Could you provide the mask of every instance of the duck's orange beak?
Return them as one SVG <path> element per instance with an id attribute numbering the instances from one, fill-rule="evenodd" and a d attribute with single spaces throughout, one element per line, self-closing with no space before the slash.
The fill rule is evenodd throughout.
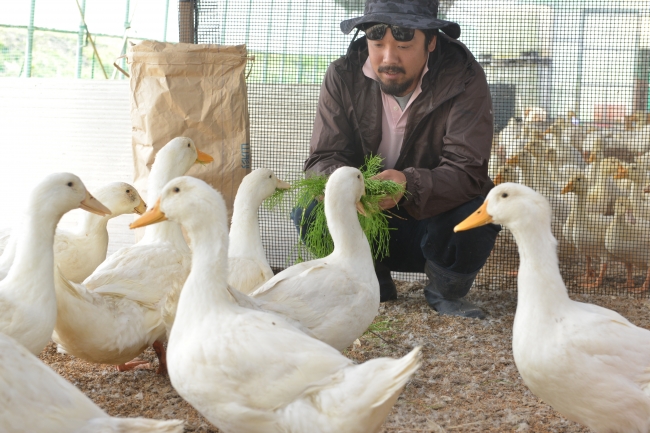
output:
<path id="1" fill-rule="evenodd" d="M 628 172 L 626 168 L 621 165 L 619 165 L 616 173 L 613 177 L 615 179 L 624 179 L 628 177 Z"/>
<path id="2" fill-rule="evenodd" d="M 507 159 L 505 163 L 507 165 L 517 165 L 519 162 L 519 158 L 518 154 Z"/>
<path id="3" fill-rule="evenodd" d="M 574 192 L 575 190 L 575 185 L 573 181 L 570 181 L 565 185 L 561 191 L 561 194 L 565 194 L 570 192 Z"/>
<path id="4" fill-rule="evenodd" d="M 287 190 L 291 188 L 291 186 L 289 183 L 279 179 L 278 180 L 276 184 L 276 188 L 279 189 Z"/>
<path id="5" fill-rule="evenodd" d="M 139 218 L 132 223 L 128 226 L 132 229 L 138 228 L 153 224 L 167 220 L 166 216 L 160 209 L 160 199 L 158 199 L 153 207 L 147 211 Z"/>
<path id="6" fill-rule="evenodd" d="M 143 215 L 146 211 L 147 210 L 147 206 L 145 202 L 141 198 L 140 203 L 137 207 L 134 208 L 133 213 L 135 213 L 139 215 Z"/>
<path id="7" fill-rule="evenodd" d="M 199 163 L 204 164 L 212 162 L 214 159 L 212 156 L 197 149 L 197 157 L 196 162 Z"/>
<path id="8" fill-rule="evenodd" d="M 486 200 L 476 211 L 460 223 L 454 227 L 454 232 L 463 231 L 482 226 L 493 222 L 492 217 L 488 214 L 487 209 L 488 201 Z"/>
<path id="9" fill-rule="evenodd" d="M 365 209 L 361 201 L 360 201 L 356 203 L 356 208 L 358 212 L 359 213 L 364 216 L 367 217 L 367 214 Z"/>

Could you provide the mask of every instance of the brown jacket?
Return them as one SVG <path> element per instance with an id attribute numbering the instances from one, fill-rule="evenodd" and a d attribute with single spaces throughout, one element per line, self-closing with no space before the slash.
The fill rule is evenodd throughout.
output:
<path id="1" fill-rule="evenodd" d="M 488 167 L 493 131 L 492 101 L 484 71 L 465 46 L 441 33 L 434 51 L 429 55 L 428 70 L 422 81 L 422 92 L 412 104 L 407 122 L 401 152 L 394 168 L 403 172 L 407 180 L 407 193 L 400 204 L 416 219 L 428 218 L 456 207 L 480 195 L 485 196 L 494 185 L 488 176 Z M 382 101 L 379 84 L 363 74 L 362 67 L 368 56 L 365 37 L 351 43 L 346 55 L 333 62 L 327 70 L 321 90 L 310 146 L 310 155 L 304 165 L 304 170 L 328 174 L 341 166 L 361 166 L 366 155 L 377 153 L 382 137 Z"/>

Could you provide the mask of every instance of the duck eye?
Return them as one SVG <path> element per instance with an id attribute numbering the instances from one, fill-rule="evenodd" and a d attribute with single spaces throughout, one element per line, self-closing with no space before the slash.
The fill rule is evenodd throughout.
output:
<path id="1" fill-rule="evenodd" d="M 502 193 L 501 197 L 503 198 L 507 198 L 508 196 L 508 194 L 506 193 Z"/>
<path id="2" fill-rule="evenodd" d="M 272 178 L 272 175 L 269 175 L 269 178 Z"/>
<path id="3" fill-rule="evenodd" d="M 177 193 L 181 191 L 180 190 L 178 187 L 176 187 L 172 190 Z"/>
<path id="4" fill-rule="evenodd" d="M 126 192 L 128 194 L 131 192 L 130 189 L 127 189 Z"/>
<path id="5" fill-rule="evenodd" d="M 362 177 L 359 175 L 357 175 L 357 179 L 360 179 Z"/>
<path id="6" fill-rule="evenodd" d="M 189 141 L 187 145 L 188 148 L 191 147 Z"/>
<path id="7" fill-rule="evenodd" d="M 73 186 L 73 182 L 71 181 L 67 183 L 67 186 L 72 187 Z"/>

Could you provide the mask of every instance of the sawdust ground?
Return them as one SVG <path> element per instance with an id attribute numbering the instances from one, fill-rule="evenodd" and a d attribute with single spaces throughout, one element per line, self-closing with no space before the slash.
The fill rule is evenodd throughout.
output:
<path id="1" fill-rule="evenodd" d="M 344 354 L 358 362 L 382 356 L 400 357 L 417 345 L 423 345 L 423 365 L 406 388 L 384 426 L 384 433 L 415 432 L 587 432 L 586 428 L 566 420 L 528 391 L 518 374 L 511 352 L 512 325 L 516 306 L 516 291 L 473 290 L 468 297 L 489 313 L 486 321 L 440 316 L 428 307 L 422 294 L 422 282 L 398 282 L 399 300 L 381 305 L 379 314 L 371 328 L 360 340 L 360 345 L 351 346 Z M 41 355 L 41 359 L 75 385 L 111 415 L 127 417 L 143 416 L 161 419 L 185 419 L 187 432 L 218 432 L 171 388 L 168 378 L 157 375 L 150 369 L 119 373 L 111 366 L 91 364 L 57 352 L 51 343 Z M 649 312 L 650 301 L 618 296 L 571 294 L 574 299 L 594 303 L 617 311 L 639 326 L 650 328 Z M 150 349 L 142 356 L 156 363 L 154 351 Z"/>

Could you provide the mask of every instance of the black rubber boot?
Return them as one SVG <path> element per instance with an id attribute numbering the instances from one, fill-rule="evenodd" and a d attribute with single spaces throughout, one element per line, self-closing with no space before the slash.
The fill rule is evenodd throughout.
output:
<path id="1" fill-rule="evenodd" d="M 384 302 L 393 300 L 397 299 L 397 292 L 395 284 L 391 276 L 390 269 L 384 265 L 377 263 L 375 265 L 375 269 L 379 284 L 380 290 L 380 302 Z"/>
<path id="2" fill-rule="evenodd" d="M 425 297 L 430 307 L 437 311 L 439 314 L 481 319 L 485 319 L 485 314 L 481 309 L 463 298 L 469 291 L 478 272 L 471 274 L 460 274 L 443 268 L 435 264 L 428 259 L 425 266 L 425 272 L 429 280 L 428 284 L 424 288 Z"/>

